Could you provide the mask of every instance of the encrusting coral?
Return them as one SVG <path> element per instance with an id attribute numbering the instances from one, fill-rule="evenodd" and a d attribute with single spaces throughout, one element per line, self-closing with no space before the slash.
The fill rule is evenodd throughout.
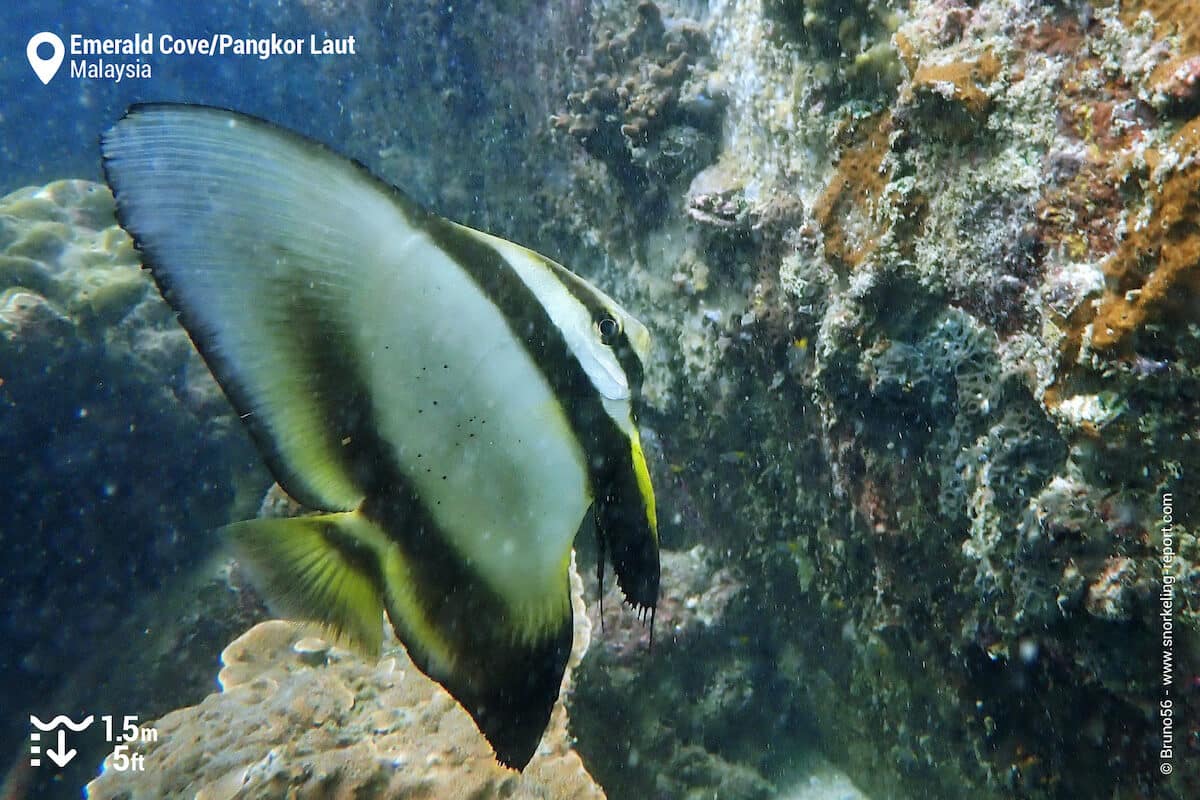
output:
<path id="1" fill-rule="evenodd" d="M 665 18 L 658 5 L 646 0 L 638 4 L 635 22 L 629 30 L 615 34 L 603 33 L 590 52 L 580 57 L 578 69 L 593 83 L 590 87 L 567 95 L 567 110 L 553 117 L 553 125 L 578 140 L 587 152 L 603 162 L 620 187 L 642 208 L 652 211 L 663 201 L 659 187 L 680 178 L 687 179 L 714 159 L 724 102 L 723 96 L 708 83 L 708 41 L 703 29 L 691 21 Z"/>
<path id="2" fill-rule="evenodd" d="M 825 66 L 814 75 L 823 83 L 844 92 L 847 82 L 856 91 L 867 94 L 888 92 L 901 80 L 899 65 L 891 38 L 900 20 L 898 13 L 907 3 L 878 0 L 765 0 L 762 11 L 778 30 L 778 39 L 803 45 L 807 55 Z"/>

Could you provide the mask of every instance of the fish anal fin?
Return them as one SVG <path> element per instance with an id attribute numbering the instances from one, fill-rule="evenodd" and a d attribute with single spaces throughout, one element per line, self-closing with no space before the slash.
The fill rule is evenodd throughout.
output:
<path id="1" fill-rule="evenodd" d="M 522 770 L 536 751 L 560 691 L 573 640 L 574 628 L 566 563 L 560 583 L 544 595 L 540 609 L 514 607 L 450 549 L 432 545 L 432 537 L 397 536 L 385 566 L 385 604 L 390 621 L 415 664 L 448 691 L 469 714 L 492 747 L 500 764 Z M 530 619 L 539 623 L 531 628 Z"/>
<path id="2" fill-rule="evenodd" d="M 498 761 L 505 766 L 521 771 L 533 757 L 541 740 L 560 692 L 564 672 L 573 641 L 573 616 L 570 611 L 553 634 L 535 641 L 523 640 L 507 636 L 498 628 L 484 634 L 488 642 L 478 644 L 457 661 L 454 671 L 434 676 L 464 707 L 492 747 Z"/>
<path id="3" fill-rule="evenodd" d="M 381 650 L 383 626 L 383 584 L 380 564 L 386 544 L 381 531 L 355 511 L 293 518 L 252 520 L 228 525 L 224 530 L 239 559 L 248 568 L 256 585 L 284 614 L 320 624 L 340 642 L 371 656 L 377 656 Z"/>
<path id="4" fill-rule="evenodd" d="M 561 687 L 565 665 L 569 657 L 573 638 L 573 620 L 569 614 L 555 635 L 535 643 L 515 643 L 500 646 L 501 651 L 485 680 L 464 691 L 464 705 L 493 747 L 498 761 L 511 768 L 522 770 L 533 756 L 547 726 Z"/>

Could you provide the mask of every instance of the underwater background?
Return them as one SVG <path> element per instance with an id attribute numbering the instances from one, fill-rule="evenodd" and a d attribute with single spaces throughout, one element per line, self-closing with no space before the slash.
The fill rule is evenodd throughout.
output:
<path id="1" fill-rule="evenodd" d="M 0 798 L 82 797 L 129 797 L 1180 798 L 1200 796 L 1200 550 L 1196 539 L 1200 457 L 1200 16 L 1193 2 L 765 0 L 392 2 L 315 0 L 218 4 L 32 2 L 4 11 L 0 37 Z M 611 592 L 599 623 L 594 544 L 580 537 L 580 659 L 540 753 L 522 776 L 499 768 L 467 720 L 396 651 L 375 665 L 280 623 L 215 547 L 214 527 L 287 507 L 227 402 L 144 272 L 103 185 L 97 139 L 134 101 L 208 102 L 261 116 L 332 145 L 443 215 L 538 249 L 601 286 L 649 326 L 656 340 L 641 428 L 657 491 L 664 558 L 655 642 Z M 24 58 L 28 39 L 40 30 L 99 38 L 139 34 L 355 37 L 356 53 L 336 56 L 143 56 L 153 75 L 116 81 L 59 74 L 44 86 Z M 134 745 L 145 769 L 115 770 L 100 722 L 68 741 L 79 752 L 66 767 L 31 764 L 30 717 L 136 716 L 159 733 Z"/>

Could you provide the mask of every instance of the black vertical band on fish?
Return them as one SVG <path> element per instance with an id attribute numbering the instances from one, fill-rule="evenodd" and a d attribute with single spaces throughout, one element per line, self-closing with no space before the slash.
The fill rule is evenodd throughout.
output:
<path id="1" fill-rule="evenodd" d="M 635 415 L 650 338 L 644 326 L 602 292 L 548 259 L 513 243 L 443 220 L 325 146 L 252 117 L 209 107 L 159 104 L 134 106 L 102 139 L 104 170 L 115 197 L 119 220 L 251 434 L 280 485 L 317 516 L 235 523 L 227 531 L 266 590 L 299 616 L 317 621 L 370 653 L 380 650 L 383 611 L 419 667 L 444 686 L 469 711 L 503 763 L 521 769 L 533 756 L 557 696 L 573 636 L 567 570 L 572 542 L 590 505 L 626 599 L 643 611 L 656 606 L 659 575 L 656 509 Z"/>

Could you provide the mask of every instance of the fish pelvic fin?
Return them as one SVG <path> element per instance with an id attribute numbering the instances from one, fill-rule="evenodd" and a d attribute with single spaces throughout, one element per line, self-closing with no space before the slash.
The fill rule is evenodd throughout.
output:
<path id="1" fill-rule="evenodd" d="M 657 605 L 660 577 L 660 563 L 656 505 L 648 467 L 638 436 L 635 432 L 626 439 L 628 451 L 615 452 L 606 457 L 604 470 L 598 477 L 594 514 L 601 558 L 606 552 L 611 560 L 618 583 L 627 601 L 637 609 L 652 611 Z"/>

